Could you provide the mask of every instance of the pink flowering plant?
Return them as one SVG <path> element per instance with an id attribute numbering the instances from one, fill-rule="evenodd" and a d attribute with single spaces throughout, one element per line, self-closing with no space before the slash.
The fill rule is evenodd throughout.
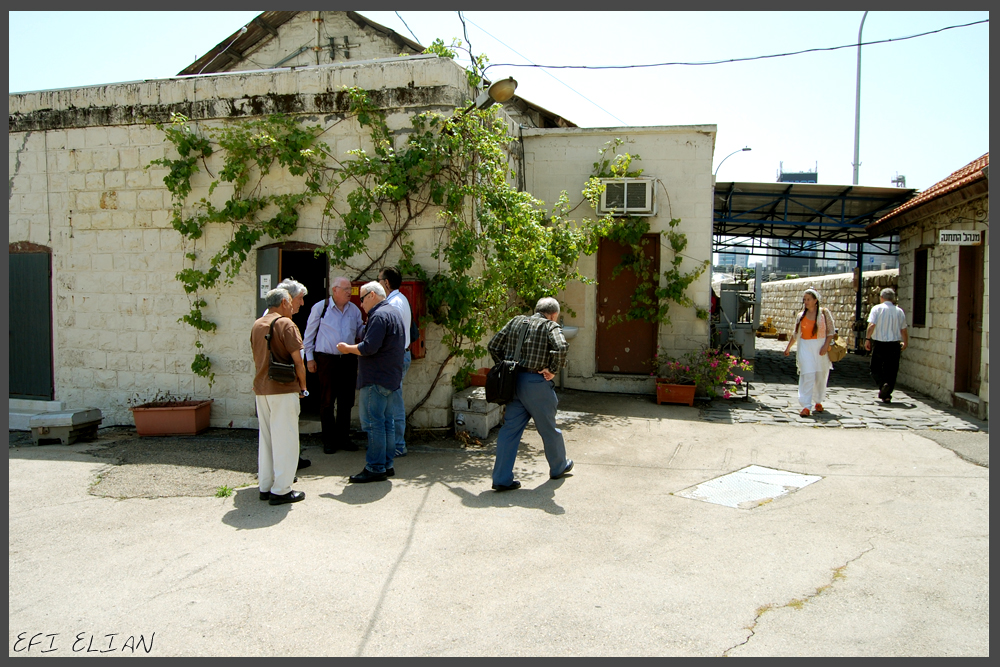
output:
<path id="1" fill-rule="evenodd" d="M 658 382 L 670 384 L 695 384 L 699 393 L 714 398 L 718 397 L 729 398 L 744 388 L 746 381 L 743 375 L 752 370 L 751 362 L 715 348 L 709 348 L 689 352 L 680 359 L 676 359 L 666 354 L 662 350 L 653 358 Z"/>

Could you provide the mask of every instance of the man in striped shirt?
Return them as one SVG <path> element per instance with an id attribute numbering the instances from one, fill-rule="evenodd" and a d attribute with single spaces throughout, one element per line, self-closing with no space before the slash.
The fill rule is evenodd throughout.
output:
<path id="1" fill-rule="evenodd" d="M 564 364 L 569 347 L 558 321 L 560 310 L 558 301 L 550 296 L 538 300 L 533 317 L 518 316 L 510 320 L 489 342 L 488 349 L 495 363 L 505 359 L 515 359 L 518 363 L 514 400 L 507 404 L 503 424 L 498 435 L 492 487 L 496 492 L 520 489 L 521 483 L 514 479 L 513 469 L 522 434 L 529 420 L 533 418 L 537 430 L 542 439 L 551 479 L 559 479 L 572 470 L 574 462 L 566 457 L 565 445 L 561 430 L 556 427 L 556 411 L 558 400 L 553 387 L 553 377 Z M 526 326 L 527 330 L 519 354 L 517 350 L 518 338 Z"/>
<path id="2" fill-rule="evenodd" d="M 869 324 L 867 331 L 866 349 L 872 352 L 870 367 L 871 375 L 879 389 L 879 397 L 883 403 L 890 403 L 898 372 L 901 352 L 908 347 L 908 335 L 905 316 L 902 310 L 895 305 L 896 295 L 894 289 L 886 288 L 880 292 L 881 303 L 872 308 L 868 318 Z"/>

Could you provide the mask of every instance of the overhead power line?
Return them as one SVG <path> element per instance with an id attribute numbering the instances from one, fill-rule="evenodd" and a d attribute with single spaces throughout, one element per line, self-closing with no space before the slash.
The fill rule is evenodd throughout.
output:
<path id="1" fill-rule="evenodd" d="M 488 65 L 485 69 L 493 67 L 524 67 L 544 69 L 587 69 L 591 70 L 645 68 L 669 66 L 703 66 L 786 57 L 816 52 L 833 51 L 848 48 L 856 48 L 860 45 L 855 42 L 850 44 L 831 47 L 820 47 L 791 52 L 722 60 L 691 62 L 671 62 L 644 64 L 591 66 L 587 65 L 545 65 L 514 63 L 496 63 Z M 940 29 L 903 37 L 863 42 L 861 46 L 903 41 L 934 34 L 953 29 L 988 23 L 990 19 L 985 19 L 965 24 L 948 26 Z"/>
<path id="2" fill-rule="evenodd" d="M 543 72 L 546 74 L 601 110 L 616 120 L 624 125 L 629 125 L 627 123 L 599 105 L 549 72 Z M 530 59 L 514 49 L 466 17 L 463 19 L 474 26 L 517 55 L 523 58 L 533 65 L 535 64 Z"/>

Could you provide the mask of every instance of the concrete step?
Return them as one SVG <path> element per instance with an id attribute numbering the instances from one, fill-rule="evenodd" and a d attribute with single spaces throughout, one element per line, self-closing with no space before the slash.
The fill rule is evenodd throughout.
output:
<path id="1" fill-rule="evenodd" d="M 65 410 L 65 403 L 61 401 L 50 401 L 19 399 L 9 399 L 9 430 L 20 431 L 30 431 L 30 420 L 34 415 L 50 412 L 56 412 Z"/>

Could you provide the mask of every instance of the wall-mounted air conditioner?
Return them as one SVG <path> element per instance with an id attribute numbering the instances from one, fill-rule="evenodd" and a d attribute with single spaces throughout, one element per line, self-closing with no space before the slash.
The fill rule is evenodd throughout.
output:
<path id="1" fill-rule="evenodd" d="M 599 213 L 603 215 L 626 216 L 650 216 L 655 214 L 655 208 L 653 198 L 653 180 L 637 178 L 614 178 L 612 179 L 602 179 L 605 189 L 601 196 Z"/>

